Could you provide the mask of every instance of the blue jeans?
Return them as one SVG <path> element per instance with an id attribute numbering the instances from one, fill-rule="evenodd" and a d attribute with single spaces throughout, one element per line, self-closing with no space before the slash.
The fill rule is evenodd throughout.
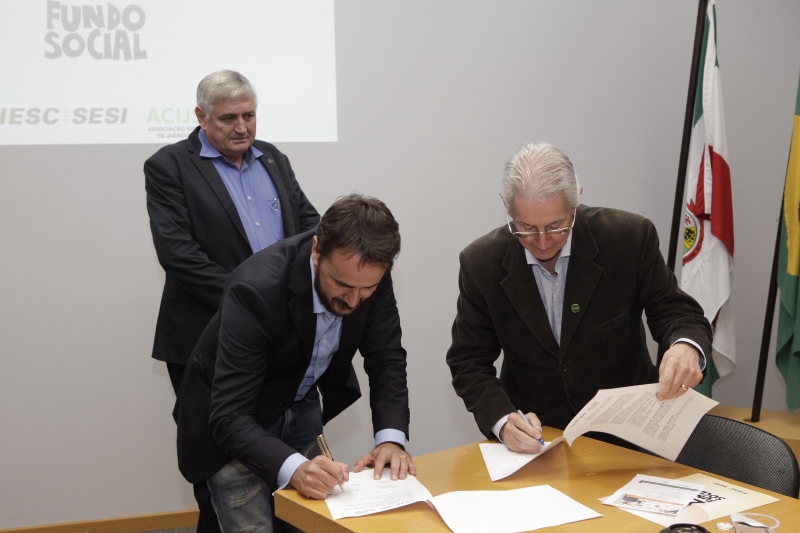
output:
<path id="1" fill-rule="evenodd" d="M 300 531 L 295 528 L 274 517 L 273 498 L 265 481 L 234 459 L 209 478 L 207 482 L 211 495 L 211 499 L 223 533 L 273 533 L 273 531 Z M 271 426 L 266 431 L 272 436 L 279 438 L 285 443 L 307 457 L 313 457 L 319 453 L 316 443 L 316 436 L 322 433 L 322 417 L 318 392 L 314 387 L 303 399 L 296 402 Z"/>

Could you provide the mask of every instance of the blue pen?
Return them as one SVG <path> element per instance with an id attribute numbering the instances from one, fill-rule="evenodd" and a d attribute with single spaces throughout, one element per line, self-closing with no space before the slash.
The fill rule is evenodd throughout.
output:
<path id="1" fill-rule="evenodd" d="M 530 425 L 532 426 L 532 424 L 522 412 L 521 410 L 517 410 L 518 414 Z M 545 445 L 545 441 L 540 437 L 538 440 L 542 445 L 543 446 Z"/>

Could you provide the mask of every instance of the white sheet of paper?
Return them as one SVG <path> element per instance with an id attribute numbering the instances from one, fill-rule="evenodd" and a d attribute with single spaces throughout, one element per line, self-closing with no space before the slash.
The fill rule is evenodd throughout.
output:
<path id="1" fill-rule="evenodd" d="M 658 383 L 598 391 L 594 398 L 576 415 L 564 431 L 564 435 L 570 445 L 578 436 L 591 431 L 605 432 L 619 437 L 671 460 L 675 460 L 703 415 L 719 403 L 691 389 L 677 398 L 660 402 L 655 399 L 658 388 Z"/>
<path id="2" fill-rule="evenodd" d="M 627 510 L 632 509 L 668 515 L 673 518 L 683 510 L 691 501 L 695 499 L 704 488 L 701 484 L 638 474 L 628 483 L 603 502 L 604 504 L 619 507 Z"/>
<path id="3" fill-rule="evenodd" d="M 338 487 L 334 487 L 334 493 L 328 496 L 325 501 L 334 520 L 347 517 L 360 516 L 376 513 L 404 506 L 415 502 L 431 500 L 431 494 L 415 477 L 410 475 L 404 480 L 391 480 L 389 469 L 384 469 L 380 480 L 373 479 L 374 471 L 370 469 L 357 473 L 350 473 L 349 481 L 345 483 L 345 493 Z"/>
<path id="4" fill-rule="evenodd" d="M 562 436 L 550 442 L 546 442 L 542 450 L 537 454 L 530 454 L 510 451 L 504 443 L 481 443 L 479 446 L 491 480 L 496 481 L 504 478 L 514 473 L 533 460 L 542 455 L 566 439 Z"/>
<path id="5" fill-rule="evenodd" d="M 704 489 L 692 503 L 675 516 L 671 516 L 639 511 L 631 509 L 625 509 L 626 511 L 655 523 L 666 527 L 675 523 L 687 523 L 698 524 L 711 520 L 727 517 L 734 513 L 746 511 L 764 505 L 778 501 L 777 498 L 698 473 L 677 480 L 704 485 Z"/>
<path id="6" fill-rule="evenodd" d="M 514 533 L 585 520 L 603 516 L 547 485 L 512 490 L 498 491 L 456 491 L 434 497 L 431 502 L 448 527 L 455 533 Z"/>

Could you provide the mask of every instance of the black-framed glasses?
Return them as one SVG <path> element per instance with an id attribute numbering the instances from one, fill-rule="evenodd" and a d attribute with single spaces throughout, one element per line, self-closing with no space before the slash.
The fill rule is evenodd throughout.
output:
<path id="1" fill-rule="evenodd" d="M 550 237 L 560 237 L 566 235 L 574 228 L 576 211 L 573 214 L 573 220 L 571 226 L 569 227 L 543 231 L 533 231 L 525 232 L 515 231 L 515 227 L 510 217 L 507 212 L 507 222 L 510 233 L 519 239 L 533 238 L 541 236 Z"/>

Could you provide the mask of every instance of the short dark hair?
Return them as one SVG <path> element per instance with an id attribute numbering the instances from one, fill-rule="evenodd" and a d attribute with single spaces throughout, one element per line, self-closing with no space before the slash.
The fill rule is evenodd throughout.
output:
<path id="1" fill-rule="evenodd" d="M 329 257 L 332 252 L 337 249 L 347 253 L 353 253 L 359 256 L 361 264 L 368 263 L 386 265 L 390 270 L 400 250 L 401 239 L 399 231 L 399 225 L 386 205 L 376 198 L 358 194 L 351 194 L 337 199 L 323 215 L 317 228 L 317 237 L 316 250 L 320 257 Z"/>

